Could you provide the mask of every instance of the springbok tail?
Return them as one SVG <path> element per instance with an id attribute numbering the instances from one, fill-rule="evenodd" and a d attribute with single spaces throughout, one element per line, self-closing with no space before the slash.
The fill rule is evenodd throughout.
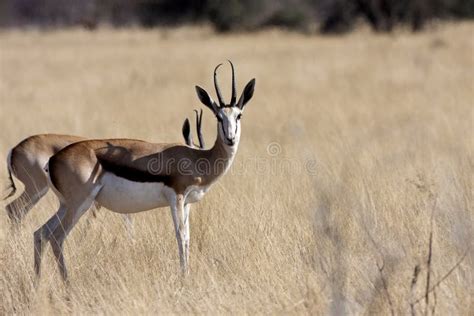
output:
<path id="1" fill-rule="evenodd" d="M 8 173 L 10 184 L 8 189 L 6 190 L 10 190 L 10 191 L 7 196 L 2 199 L 5 200 L 9 198 L 15 194 L 17 189 L 14 181 L 12 175 L 12 168 L 11 161 L 12 151 L 10 151 L 7 158 L 7 165 Z"/>

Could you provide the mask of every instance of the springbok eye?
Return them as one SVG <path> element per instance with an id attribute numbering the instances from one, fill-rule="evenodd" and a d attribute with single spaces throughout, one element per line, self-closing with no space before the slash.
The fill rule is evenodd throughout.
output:
<path id="1" fill-rule="evenodd" d="M 242 116 L 242 115 L 240 112 L 237 117 L 237 120 L 240 120 Z"/>

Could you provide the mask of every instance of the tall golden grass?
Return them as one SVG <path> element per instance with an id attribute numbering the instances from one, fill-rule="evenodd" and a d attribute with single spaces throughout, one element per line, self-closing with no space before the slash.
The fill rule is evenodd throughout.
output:
<path id="1" fill-rule="evenodd" d="M 64 288 L 48 247 L 43 264 L 43 277 L 34 289 L 33 254 L 33 232 L 55 212 L 58 204 L 53 193 L 40 202 L 18 229 L 11 229 L 6 213 L 0 214 L 0 314 L 102 313 L 107 314 L 229 313 L 374 314 L 394 314 L 424 313 L 473 315 L 473 237 L 473 131 L 473 23 L 444 24 L 423 34 L 374 35 L 363 30 L 343 37 L 306 36 L 278 31 L 219 36 L 206 29 L 188 28 L 156 31 L 128 30 L 101 30 L 91 33 L 79 30 L 46 32 L 28 31 L 4 31 L 0 33 L 1 116 L 0 151 L 6 159 L 7 150 L 28 135 L 49 132 L 75 134 L 93 138 L 135 138 L 158 142 L 181 141 L 181 123 L 200 105 L 193 89 L 196 83 L 212 91 L 212 67 L 229 58 L 236 64 L 239 92 L 250 78 L 257 77 L 256 94 L 244 111 L 242 141 L 232 169 L 191 212 L 191 275 L 181 277 L 170 212 L 163 208 L 134 215 L 135 226 L 134 241 L 129 238 L 119 215 L 102 209 L 96 220 L 86 213 L 67 239 L 65 249 L 71 284 Z M 214 116 L 205 109 L 204 132 L 209 147 L 216 136 Z M 221 79 L 228 97 L 230 86 L 229 73 L 222 70 Z M 6 167 L 2 167 L 0 177 L 7 188 Z M 428 304 L 425 297 L 428 273 L 430 278 Z M 431 232 L 431 265 L 427 264 Z"/>

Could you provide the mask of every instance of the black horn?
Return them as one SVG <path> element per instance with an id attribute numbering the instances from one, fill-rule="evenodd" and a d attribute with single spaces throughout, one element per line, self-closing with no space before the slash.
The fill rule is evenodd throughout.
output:
<path id="1" fill-rule="evenodd" d="M 229 60 L 227 61 L 230 63 L 232 71 L 232 93 L 230 105 L 233 106 L 237 105 L 236 104 L 236 98 L 237 98 L 235 74 L 233 63 Z"/>
<path id="2" fill-rule="evenodd" d="M 223 64 L 218 64 L 220 65 L 217 65 L 214 71 L 214 83 L 218 99 L 219 103 L 220 106 L 223 107 L 225 106 L 225 102 L 224 101 L 218 84 L 217 77 L 217 72 L 218 68 Z"/>

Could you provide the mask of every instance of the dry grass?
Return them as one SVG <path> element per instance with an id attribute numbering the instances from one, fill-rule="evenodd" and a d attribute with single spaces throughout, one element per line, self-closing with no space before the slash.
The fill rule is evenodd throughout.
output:
<path id="1" fill-rule="evenodd" d="M 468 251 L 466 258 L 430 295 L 429 312 L 446 314 L 473 315 L 473 176 L 474 172 L 473 141 L 473 23 L 444 25 L 425 34 L 375 35 L 362 31 L 343 37 L 313 37 L 270 31 L 249 35 L 217 36 L 204 29 L 183 29 L 170 31 L 106 30 L 90 33 L 76 30 L 46 33 L 10 31 L 1 33 L 0 151 L 5 157 L 9 148 L 28 135 L 45 132 L 77 134 L 97 138 L 129 137 L 158 141 L 178 141 L 183 117 L 192 115 L 192 109 L 200 106 L 194 93 L 194 83 L 212 90 L 211 76 L 214 65 L 230 57 L 237 64 L 239 89 L 254 75 L 257 79 L 256 95 L 244 113 L 242 142 L 232 171 L 192 210 L 191 276 L 181 278 L 170 213 L 165 209 L 135 214 L 135 243 L 129 240 L 119 215 L 103 210 L 96 221 L 86 214 L 66 242 L 66 256 L 72 282 L 68 291 L 62 286 L 49 248 L 43 265 L 44 273 L 38 290 L 34 289 L 32 234 L 55 210 L 58 204 L 51 194 L 34 209 L 19 230 L 11 232 L 6 214 L 0 214 L 0 314 L 59 313 L 149 314 L 156 313 L 242 313 L 367 314 L 410 313 L 410 303 L 425 294 L 430 218 L 433 213 L 432 286 Z M 215 137 L 215 121 L 207 109 L 204 118 L 206 140 L 209 146 Z M 274 141 L 282 152 L 272 157 L 267 151 L 267 146 Z M 424 299 L 414 306 L 417 315 L 426 310 Z M 411 287 L 414 267 L 421 268 L 415 285 Z M 6 168 L 0 170 L 6 188 Z M 230 82 L 223 71 L 223 82 Z"/>

